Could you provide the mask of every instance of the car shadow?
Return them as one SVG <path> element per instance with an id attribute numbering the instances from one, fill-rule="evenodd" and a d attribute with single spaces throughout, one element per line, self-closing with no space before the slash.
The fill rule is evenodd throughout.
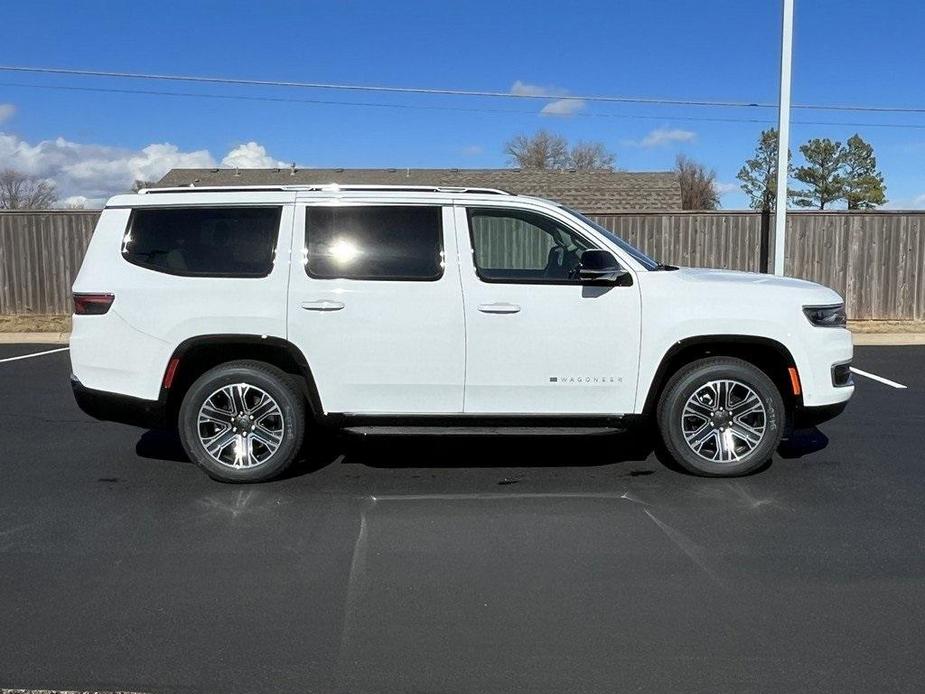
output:
<path id="1" fill-rule="evenodd" d="M 344 433 L 317 432 L 305 446 L 301 460 L 282 476 L 288 478 L 309 474 L 329 465 L 342 456 L 342 462 L 380 469 L 425 468 L 489 468 L 603 466 L 624 462 L 642 462 L 653 456 L 667 469 L 684 472 L 666 452 L 654 428 L 640 425 L 624 431 L 607 434 L 579 436 L 496 435 L 466 436 L 433 434 L 403 437 L 387 436 L 362 436 Z M 140 436 L 135 451 L 140 458 L 191 464 L 176 432 L 149 429 Z M 797 459 L 820 451 L 828 445 L 829 439 L 816 428 L 796 431 L 780 444 L 777 452 L 781 459 Z"/>
<path id="2" fill-rule="evenodd" d="M 651 435 L 641 436 L 639 432 L 619 432 L 621 433 L 579 436 L 539 435 L 424 435 L 404 437 L 343 435 L 339 437 L 345 462 L 381 469 L 398 468 L 492 468 L 592 466 L 602 466 L 623 462 L 638 462 L 646 460 L 653 452 L 655 441 Z"/>
<path id="3" fill-rule="evenodd" d="M 796 430 L 778 446 L 778 455 L 784 459 L 797 459 L 815 453 L 824 449 L 828 446 L 829 440 L 827 436 L 816 427 Z"/>
<path id="4" fill-rule="evenodd" d="M 141 434 L 135 448 L 136 455 L 141 458 L 160 461 L 193 464 L 184 449 L 177 432 L 168 430 L 147 430 Z M 313 446 L 304 446 L 300 459 L 285 472 L 275 479 L 286 479 L 299 476 L 313 472 L 334 462 L 342 453 L 341 447 L 337 446 L 334 437 L 326 434 L 313 439 Z"/>
<path id="5" fill-rule="evenodd" d="M 174 462 L 191 463 L 183 448 L 178 435 L 175 431 L 159 430 L 146 430 L 140 437 L 135 448 L 136 455 L 142 458 Z"/>

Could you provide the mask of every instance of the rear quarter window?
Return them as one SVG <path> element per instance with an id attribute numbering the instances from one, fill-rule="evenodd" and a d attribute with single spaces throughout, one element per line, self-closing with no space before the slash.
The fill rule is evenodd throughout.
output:
<path id="1" fill-rule="evenodd" d="M 152 270 L 172 275 L 210 277 L 266 277 L 272 270 L 281 214 L 281 207 L 197 207 L 189 208 L 136 209 L 132 212 L 128 230 L 123 240 L 122 255 L 130 263 Z"/>

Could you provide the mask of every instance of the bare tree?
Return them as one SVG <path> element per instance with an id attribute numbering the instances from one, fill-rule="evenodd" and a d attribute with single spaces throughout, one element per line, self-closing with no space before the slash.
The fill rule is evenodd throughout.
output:
<path id="1" fill-rule="evenodd" d="M 541 170 L 554 170 L 573 169 L 581 171 L 614 171 L 615 156 L 601 142 L 578 142 L 570 148 L 565 137 L 541 130 L 531 136 L 523 135 L 516 136 L 505 145 L 505 153 L 509 156 L 511 165 L 524 169 Z"/>
<path id="2" fill-rule="evenodd" d="M 715 171 L 706 169 L 704 165 L 694 161 L 682 154 L 677 154 L 675 170 L 679 178 L 681 190 L 682 209 L 689 210 L 712 210 L 719 208 L 719 196 L 715 187 Z"/>
<path id="3" fill-rule="evenodd" d="M 541 130 L 531 136 L 519 135 L 510 140 L 505 146 L 505 153 L 509 156 L 511 165 L 520 168 L 538 170 L 567 168 L 569 163 L 569 154 L 567 142 L 564 137 Z"/>
<path id="4" fill-rule="evenodd" d="M 571 148 L 569 155 L 569 167 L 581 171 L 614 171 L 615 155 L 607 150 L 603 143 L 597 142 L 579 142 Z"/>
<path id="5" fill-rule="evenodd" d="M 131 190 L 135 193 L 143 189 L 152 187 L 154 184 L 154 182 L 140 179 L 136 179 L 133 183 Z"/>
<path id="6" fill-rule="evenodd" d="M 46 180 L 37 178 L 12 169 L 6 169 L 0 173 L 0 209 L 45 209 L 50 208 L 57 202 L 57 194 L 54 184 Z"/>

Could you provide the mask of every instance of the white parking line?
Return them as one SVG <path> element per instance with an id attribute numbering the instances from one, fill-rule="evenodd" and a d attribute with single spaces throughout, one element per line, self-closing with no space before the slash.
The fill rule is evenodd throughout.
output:
<path id="1" fill-rule="evenodd" d="M 69 347 L 65 347 L 36 353 L 1 359 L 0 358 L 0 363 L 10 362 L 20 360 L 61 352 L 69 350 Z"/>
<path id="2" fill-rule="evenodd" d="M 853 367 L 850 368 L 852 373 L 863 376 L 882 383 L 897 389 L 906 389 L 907 386 L 874 374 L 869 373 Z"/>

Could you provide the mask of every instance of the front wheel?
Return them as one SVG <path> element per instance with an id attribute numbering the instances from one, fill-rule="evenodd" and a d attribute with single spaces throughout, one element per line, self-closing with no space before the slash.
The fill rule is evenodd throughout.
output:
<path id="1" fill-rule="evenodd" d="M 241 360 L 220 365 L 208 371 L 193 383 L 183 400 L 179 414 L 178 429 L 183 446 L 190 458 L 213 478 L 224 482 L 259 482 L 278 476 L 293 463 L 299 453 L 306 427 L 305 401 L 284 372 L 264 362 Z"/>
<path id="2" fill-rule="evenodd" d="M 658 422 L 664 443 L 671 457 L 689 472 L 705 476 L 739 476 L 755 471 L 768 461 L 780 442 L 784 417 L 784 404 L 779 390 L 765 373 L 746 361 L 728 357 L 717 357 L 699 360 L 688 365 L 675 374 L 666 386 L 659 401 Z"/>

